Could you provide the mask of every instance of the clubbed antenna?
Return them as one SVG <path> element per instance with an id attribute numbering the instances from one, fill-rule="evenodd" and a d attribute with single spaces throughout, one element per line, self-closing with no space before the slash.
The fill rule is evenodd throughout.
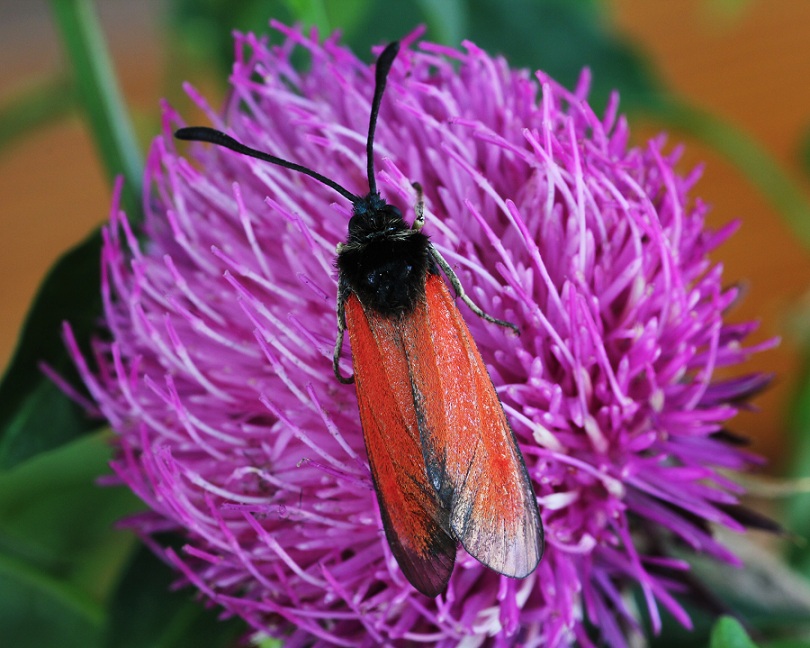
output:
<path id="1" fill-rule="evenodd" d="M 334 181 L 306 167 L 249 147 L 220 131 L 212 128 L 196 126 L 178 129 L 175 133 L 176 138 L 183 140 L 208 142 L 234 151 L 238 153 L 302 173 L 335 190 L 354 204 L 358 203 L 362 198 L 353 194 Z M 377 194 L 374 174 L 373 155 L 373 142 L 380 105 L 385 88 L 387 78 L 394 60 L 399 50 L 399 43 L 395 41 L 388 45 L 377 60 L 375 78 L 375 89 L 372 103 L 367 140 L 367 154 L 368 178 L 370 194 Z"/>
<path id="2" fill-rule="evenodd" d="M 354 204 L 361 199 L 334 181 L 308 168 L 249 147 L 220 131 L 207 127 L 185 127 L 177 130 L 174 135 L 177 139 L 208 142 L 234 151 L 238 153 L 272 163 L 307 175 L 330 187 L 345 197 Z"/>
<path id="3" fill-rule="evenodd" d="M 399 50 L 399 41 L 394 41 L 387 46 L 379 57 L 376 64 L 375 87 L 369 123 L 367 142 L 367 162 L 369 189 L 371 194 L 377 194 L 376 182 L 374 174 L 373 145 L 375 130 L 382 97 L 386 86 L 387 77 Z"/>

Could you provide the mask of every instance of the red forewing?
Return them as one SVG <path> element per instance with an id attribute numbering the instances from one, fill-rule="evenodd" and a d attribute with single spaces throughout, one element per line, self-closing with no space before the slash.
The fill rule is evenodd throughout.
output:
<path id="1" fill-rule="evenodd" d="M 426 323 L 413 332 L 407 352 L 416 410 L 423 413 L 419 423 L 423 451 L 429 478 L 443 505 L 450 509 L 450 530 L 470 555 L 499 573 L 514 577 L 525 577 L 536 568 L 543 552 L 543 532 L 536 499 L 520 451 L 477 347 L 444 282 L 437 275 L 430 275 L 426 284 Z"/>
<path id="2" fill-rule="evenodd" d="M 362 307 L 353 294 L 347 299 L 345 314 L 351 342 L 355 378 L 362 428 L 386 536 L 393 553 L 407 579 L 422 593 L 432 597 L 443 592 L 452 572 L 456 551 L 456 541 L 449 533 L 449 510 L 443 506 L 429 480 L 425 466 L 402 336 L 401 320 L 383 317 Z"/>
<path id="3" fill-rule="evenodd" d="M 424 299 L 406 316 L 383 316 L 364 309 L 353 295 L 346 306 L 362 425 L 388 540 L 407 578 L 426 594 L 425 582 L 436 587 L 441 578 L 450 579 L 456 538 L 473 557 L 499 573 L 515 577 L 527 576 L 537 566 L 543 550 L 542 528 L 536 501 L 521 455 L 493 385 L 467 327 L 441 278 L 432 274 L 427 277 Z"/>

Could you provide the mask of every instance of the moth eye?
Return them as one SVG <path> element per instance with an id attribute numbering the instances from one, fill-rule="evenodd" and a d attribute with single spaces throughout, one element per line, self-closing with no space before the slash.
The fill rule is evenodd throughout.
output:
<path id="1" fill-rule="evenodd" d="M 367 275 L 366 279 L 366 283 L 371 286 L 373 286 L 378 282 L 378 278 L 376 272 L 372 272 Z"/>

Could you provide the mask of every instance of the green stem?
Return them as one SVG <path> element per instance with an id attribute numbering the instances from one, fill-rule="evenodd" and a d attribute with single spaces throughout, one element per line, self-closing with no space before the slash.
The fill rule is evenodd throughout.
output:
<path id="1" fill-rule="evenodd" d="M 801 186 L 789 176 L 773 156 L 743 131 L 703 110 L 690 106 L 670 97 L 662 102 L 657 102 L 652 110 L 656 115 L 671 124 L 701 139 L 734 163 L 776 208 L 804 246 L 810 250 L 810 204 Z"/>
<path id="2" fill-rule="evenodd" d="M 61 76 L 50 80 L 41 82 L 20 92 L 0 107 L 0 154 L 17 140 L 41 126 L 58 119 L 74 109 L 76 100 L 72 85 L 68 79 Z"/>
<path id="3" fill-rule="evenodd" d="M 57 26 L 61 34 L 66 53 L 71 65 L 80 100 L 84 109 L 86 119 L 110 180 L 122 174 L 125 179 L 124 205 L 132 217 L 141 213 L 140 202 L 143 164 L 130 121 L 115 78 L 110 59 L 91 0 L 51 0 L 51 5 Z"/>
<path id="4" fill-rule="evenodd" d="M 789 469 L 791 476 L 799 478 L 810 476 L 810 349 L 805 348 L 802 355 L 801 372 L 788 416 L 790 436 L 791 457 Z M 787 531 L 801 540 L 789 544 L 788 556 L 790 563 L 806 577 L 810 578 L 810 515 L 810 493 L 796 493 L 788 502 L 786 513 Z"/>
<path id="5" fill-rule="evenodd" d="M 50 600 L 73 612 L 92 626 L 100 627 L 104 618 L 104 612 L 103 607 L 94 601 L 86 593 L 48 575 L 23 562 L 4 555 L 0 555 L 0 574 L 45 596 Z"/>

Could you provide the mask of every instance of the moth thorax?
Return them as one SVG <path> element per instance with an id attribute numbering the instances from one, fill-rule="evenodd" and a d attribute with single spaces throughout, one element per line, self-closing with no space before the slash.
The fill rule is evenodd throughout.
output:
<path id="1" fill-rule="evenodd" d="M 396 229 L 386 232 L 374 231 L 361 240 L 351 238 L 338 257 L 338 267 L 342 277 L 364 306 L 380 314 L 393 316 L 406 314 L 412 311 L 418 301 L 424 295 L 426 275 L 430 266 L 429 239 L 423 233 L 408 229 L 404 230 Z"/>

